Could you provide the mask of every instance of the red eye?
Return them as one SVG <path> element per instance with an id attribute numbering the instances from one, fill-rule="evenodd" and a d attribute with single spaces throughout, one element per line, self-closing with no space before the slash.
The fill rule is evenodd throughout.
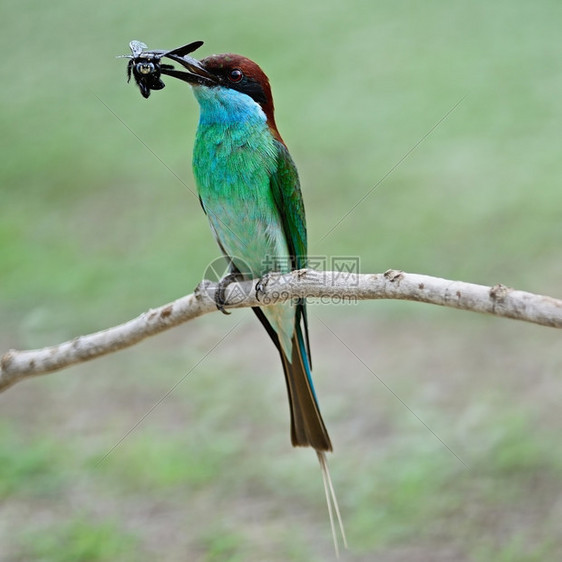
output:
<path id="1" fill-rule="evenodd" d="M 239 69 L 233 69 L 229 74 L 229 80 L 234 83 L 237 83 L 241 81 L 244 75 L 242 71 Z"/>

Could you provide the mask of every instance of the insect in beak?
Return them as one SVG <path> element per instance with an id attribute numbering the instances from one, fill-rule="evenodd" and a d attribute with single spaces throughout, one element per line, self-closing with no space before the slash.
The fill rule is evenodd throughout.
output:
<path id="1" fill-rule="evenodd" d="M 160 61 L 164 57 L 168 57 L 179 62 L 185 66 L 190 61 L 199 62 L 186 55 L 200 47 L 204 43 L 201 41 L 196 41 L 171 50 L 149 50 L 146 44 L 140 41 L 134 40 L 129 43 L 131 54 L 118 56 L 118 58 L 128 58 L 127 73 L 128 81 L 133 77 L 144 98 L 148 98 L 152 90 L 159 90 L 164 89 L 165 85 L 161 78 L 162 73 L 174 76 L 181 73 L 174 70 L 174 66 L 170 64 L 165 64 Z"/>

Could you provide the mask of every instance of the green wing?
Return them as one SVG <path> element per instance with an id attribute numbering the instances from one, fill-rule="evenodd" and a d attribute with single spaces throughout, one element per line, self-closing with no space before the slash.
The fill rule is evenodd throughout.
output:
<path id="1" fill-rule="evenodd" d="M 292 270 L 306 267 L 307 251 L 307 239 L 305 213 L 297 170 L 295 165 L 285 145 L 276 140 L 278 152 L 277 167 L 270 180 L 270 186 L 275 204 L 279 213 L 291 257 Z"/>
<path id="2" fill-rule="evenodd" d="M 307 237 L 305 212 L 297 169 L 286 146 L 279 141 L 275 141 L 278 149 L 277 170 L 271 177 L 270 186 L 275 204 L 280 215 L 284 232 L 291 258 L 292 269 L 299 269 L 307 267 Z M 308 329 L 308 325 L 305 299 L 300 299 L 297 306 L 296 327 L 300 324 L 301 318 L 304 326 L 304 337 L 310 368 L 312 365 Z"/>

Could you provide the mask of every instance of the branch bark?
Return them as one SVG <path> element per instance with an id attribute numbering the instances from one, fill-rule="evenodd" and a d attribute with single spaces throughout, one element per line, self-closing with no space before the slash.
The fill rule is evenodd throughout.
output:
<path id="1" fill-rule="evenodd" d="M 303 269 L 284 275 L 273 273 L 258 281 L 246 281 L 229 286 L 227 293 L 227 308 L 238 308 L 270 305 L 291 299 L 306 298 L 318 298 L 332 302 L 352 302 L 356 300 L 383 299 L 410 300 L 500 316 L 562 329 L 562 300 L 512 289 L 500 284 L 491 287 L 392 270 L 379 274 L 357 274 L 345 272 L 325 272 Z M 51 372 L 132 346 L 144 339 L 216 310 L 214 299 L 216 284 L 204 281 L 190 294 L 158 308 L 150 310 L 123 324 L 87 335 L 81 336 L 54 346 L 25 351 L 9 350 L 0 359 L 0 393 L 23 379 Z M 255 290 L 259 289 L 259 300 Z"/>

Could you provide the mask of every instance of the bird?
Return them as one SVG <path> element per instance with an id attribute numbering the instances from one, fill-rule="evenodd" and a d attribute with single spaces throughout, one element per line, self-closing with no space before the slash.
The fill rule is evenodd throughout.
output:
<path id="1" fill-rule="evenodd" d="M 200 113 L 193 151 L 192 165 L 200 202 L 218 246 L 229 263 L 229 272 L 219 283 L 215 297 L 218 308 L 224 311 L 226 286 L 235 280 L 260 279 L 273 271 L 284 273 L 307 267 L 307 233 L 303 200 L 297 168 L 275 122 L 274 105 L 269 79 L 257 63 L 241 55 L 230 53 L 212 55 L 199 60 L 178 52 L 169 56 L 187 71 L 179 71 L 166 65 L 161 68 L 162 74 L 178 78 L 189 84 L 199 105 Z M 279 352 L 285 377 L 290 409 L 291 442 L 294 447 L 312 447 L 316 452 L 320 463 L 336 553 L 338 549 L 332 506 L 337 518 L 344 545 L 347 546 L 342 520 L 329 472 L 326 453 L 332 451 L 332 444 L 321 414 L 313 382 L 305 298 L 252 309 Z"/>

